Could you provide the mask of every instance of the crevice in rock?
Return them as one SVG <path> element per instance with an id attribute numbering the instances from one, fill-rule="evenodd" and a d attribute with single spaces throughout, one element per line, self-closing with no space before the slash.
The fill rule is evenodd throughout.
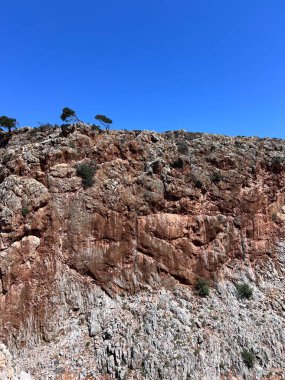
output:
<path id="1" fill-rule="evenodd" d="M 195 240 L 192 240 L 193 245 L 195 245 L 197 247 L 202 247 L 204 245 L 203 242 L 199 241 L 201 240 L 193 239 Z M 214 240 L 213 238 L 212 240 Z"/>
<path id="2" fill-rule="evenodd" d="M 8 292 L 8 291 L 5 287 L 3 277 L 4 279 L 4 275 L 0 267 L 0 280 L 2 292 L 2 295 L 6 295 Z"/>
<path id="3" fill-rule="evenodd" d="M 181 275 L 171 273 L 169 274 L 181 284 L 184 285 L 192 285 L 190 281 L 188 279 Z"/>

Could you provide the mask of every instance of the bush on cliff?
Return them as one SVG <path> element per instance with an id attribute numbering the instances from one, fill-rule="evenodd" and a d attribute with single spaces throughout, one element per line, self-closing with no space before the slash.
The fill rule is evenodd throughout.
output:
<path id="1" fill-rule="evenodd" d="M 76 174 L 82 178 L 82 183 L 84 188 L 92 187 L 94 183 L 94 177 L 93 179 L 95 172 L 95 168 L 87 164 L 83 163 L 76 165 Z"/>
<path id="2" fill-rule="evenodd" d="M 199 278 L 196 284 L 196 290 L 199 296 L 203 297 L 207 297 L 209 294 L 209 285 L 206 279 L 204 278 Z"/>
<path id="3" fill-rule="evenodd" d="M 180 154 L 187 155 L 189 154 L 189 147 L 187 142 L 185 141 L 179 141 L 177 143 L 176 142 L 177 150 Z"/>
<path id="4" fill-rule="evenodd" d="M 25 217 L 29 214 L 29 210 L 28 207 L 25 206 L 23 207 L 21 212 L 23 217 Z"/>
<path id="5" fill-rule="evenodd" d="M 236 287 L 239 297 L 242 298 L 250 299 L 252 297 L 253 291 L 251 287 L 247 284 L 237 284 Z"/>
<path id="6" fill-rule="evenodd" d="M 57 128 L 59 128 L 59 125 L 55 124 L 45 123 L 39 123 L 40 125 L 30 130 L 30 134 L 33 135 L 35 135 L 39 133 L 48 133 Z"/>
<path id="7" fill-rule="evenodd" d="M 252 352 L 248 351 L 247 349 L 243 349 L 242 353 L 241 353 L 243 361 L 248 368 L 253 368 L 255 360 L 255 358 Z"/>
<path id="8" fill-rule="evenodd" d="M 213 183 L 218 184 L 223 178 L 223 177 L 220 172 L 213 172 L 211 176 L 211 178 L 210 178 Z"/>

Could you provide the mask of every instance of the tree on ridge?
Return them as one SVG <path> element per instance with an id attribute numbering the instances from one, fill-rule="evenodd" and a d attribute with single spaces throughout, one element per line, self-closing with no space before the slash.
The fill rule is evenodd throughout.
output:
<path id="1" fill-rule="evenodd" d="M 69 123 L 76 122 L 82 122 L 78 118 L 75 111 L 68 107 L 64 107 L 62 111 L 62 113 L 60 117 L 62 121 L 65 121 Z"/>
<path id="2" fill-rule="evenodd" d="M 3 115 L 3 116 L 0 117 L 0 126 L 3 128 L 7 129 L 9 133 L 13 130 L 11 129 L 15 129 L 18 123 L 16 119 L 8 117 Z"/>
<path id="3" fill-rule="evenodd" d="M 110 126 L 112 123 L 112 119 L 108 118 L 107 116 L 98 114 L 98 115 L 95 116 L 96 121 L 97 120 L 105 127 L 106 131 L 109 131 L 110 127 Z"/>

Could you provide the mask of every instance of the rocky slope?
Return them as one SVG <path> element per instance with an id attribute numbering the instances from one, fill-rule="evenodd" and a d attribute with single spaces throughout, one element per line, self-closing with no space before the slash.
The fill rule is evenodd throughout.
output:
<path id="1" fill-rule="evenodd" d="M 285 378 L 285 312 L 284 295 L 285 251 L 284 232 L 285 210 L 285 144 L 283 140 L 219 136 L 178 131 L 161 134 L 144 131 L 112 131 L 108 134 L 97 131 L 86 125 L 79 125 L 70 131 L 46 127 L 35 130 L 25 128 L 16 132 L 9 141 L 1 140 L 0 157 L 0 341 L 8 347 L 0 346 L 0 379 L 148 379 L 207 380 Z M 86 163 L 95 172 L 93 186 L 85 186 L 76 169 L 80 163 Z M 195 286 L 199 278 L 206 278 L 211 287 L 207 298 L 198 296 Z M 248 283 L 253 290 L 252 299 L 239 298 L 236 284 Z M 253 368 L 243 360 L 242 350 L 249 351 L 254 359 Z"/>

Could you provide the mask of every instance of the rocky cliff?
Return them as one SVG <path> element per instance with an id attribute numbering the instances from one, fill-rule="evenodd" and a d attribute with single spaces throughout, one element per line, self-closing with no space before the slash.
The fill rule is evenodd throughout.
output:
<path id="1" fill-rule="evenodd" d="M 285 353 L 285 243 L 284 239 L 285 203 L 285 142 L 281 140 L 223 136 L 184 132 L 112 131 L 108 134 L 82 124 L 71 130 L 47 127 L 36 129 L 23 128 L 15 132 L 10 139 L 3 139 L 0 151 L 0 340 L 4 344 L 0 348 L 0 373 L 3 379 L 133 379 L 222 380 L 285 379 Z M 209 295 L 201 298 L 196 285 L 200 278 L 209 284 Z M 249 285 L 252 297 L 242 297 L 236 286 Z M 89 171 L 89 183 L 85 183 L 78 169 L 83 163 Z"/>

